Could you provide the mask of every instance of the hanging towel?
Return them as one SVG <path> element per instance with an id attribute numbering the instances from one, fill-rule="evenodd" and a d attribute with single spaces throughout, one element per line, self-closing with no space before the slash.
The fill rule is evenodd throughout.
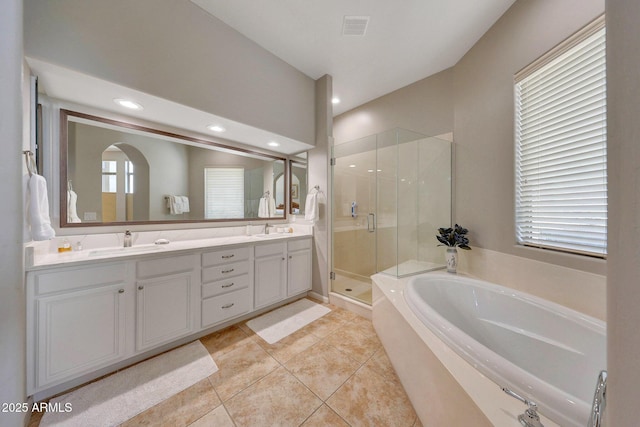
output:
<path id="1" fill-rule="evenodd" d="M 187 213 L 190 212 L 189 198 L 186 196 L 176 196 L 176 198 L 179 198 L 180 202 L 180 206 L 183 213 Z"/>
<path id="2" fill-rule="evenodd" d="M 262 218 L 266 218 L 270 217 L 269 212 L 269 201 L 267 197 L 262 197 L 259 202 L 258 213 L 258 217 Z"/>
<path id="3" fill-rule="evenodd" d="M 72 190 L 67 190 L 67 223 L 79 223 L 82 221 L 77 214 L 77 194 Z"/>
<path id="4" fill-rule="evenodd" d="M 45 178 L 35 173 L 33 173 L 28 182 L 28 190 L 29 192 L 27 214 L 32 238 L 38 241 L 45 240 L 49 240 L 55 237 L 55 232 L 51 225 L 49 214 L 49 208 L 47 192 L 47 184 Z"/>
<path id="5" fill-rule="evenodd" d="M 318 190 L 314 189 L 306 196 L 305 209 L 305 220 L 308 220 L 314 222 L 318 220 L 319 213 L 318 212 Z"/>
<path id="6" fill-rule="evenodd" d="M 275 202 L 275 198 L 272 197 L 268 197 L 268 202 L 269 216 L 271 217 L 276 216 L 276 209 Z"/>

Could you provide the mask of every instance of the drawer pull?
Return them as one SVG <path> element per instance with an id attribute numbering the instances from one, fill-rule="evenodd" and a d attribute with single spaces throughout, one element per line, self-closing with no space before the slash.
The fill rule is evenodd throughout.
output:
<path id="1" fill-rule="evenodd" d="M 233 281 L 232 283 L 226 285 L 222 285 L 222 288 L 228 288 L 234 286 L 234 285 Z"/>
<path id="2" fill-rule="evenodd" d="M 143 290 L 144 288 L 144 286 L 140 285 L 139 287 L 138 285 L 138 290 Z"/>
<path id="3" fill-rule="evenodd" d="M 126 291 L 124 289 L 120 289 L 119 288 L 118 293 L 123 293 Z"/>
<path id="4" fill-rule="evenodd" d="M 224 255 L 220 258 L 225 259 L 233 258 L 234 256 L 234 254 L 229 254 L 231 255 Z"/>
<path id="5" fill-rule="evenodd" d="M 232 269 L 226 270 L 221 271 L 222 274 L 225 274 L 230 273 L 234 271 L 233 267 Z"/>
<path id="6" fill-rule="evenodd" d="M 234 306 L 234 303 L 229 303 L 231 304 L 227 304 L 221 307 L 223 309 L 225 309 L 230 308 Z"/>

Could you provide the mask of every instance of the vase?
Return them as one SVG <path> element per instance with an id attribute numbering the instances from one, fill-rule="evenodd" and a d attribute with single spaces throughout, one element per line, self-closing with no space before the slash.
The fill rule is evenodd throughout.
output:
<path id="1" fill-rule="evenodd" d="M 458 259 L 458 255 L 457 248 L 455 247 L 451 247 L 446 249 L 446 256 L 447 272 L 452 273 L 456 273 L 457 271 Z"/>

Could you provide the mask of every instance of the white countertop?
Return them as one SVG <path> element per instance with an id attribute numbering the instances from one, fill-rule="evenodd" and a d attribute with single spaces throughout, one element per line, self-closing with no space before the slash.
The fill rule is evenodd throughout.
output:
<path id="1" fill-rule="evenodd" d="M 100 261 L 120 260 L 124 258 L 156 256 L 160 254 L 180 252 L 206 248 L 216 248 L 233 245 L 250 244 L 264 244 L 279 241 L 312 237 L 311 234 L 295 232 L 293 233 L 274 233 L 268 234 L 224 236 L 199 239 L 171 241 L 167 244 L 135 244 L 131 247 L 125 248 L 121 246 L 112 246 L 70 251 L 61 253 L 48 251 L 37 250 L 32 246 L 26 246 L 26 270 L 30 271 L 53 267 L 58 267 L 89 263 Z"/>

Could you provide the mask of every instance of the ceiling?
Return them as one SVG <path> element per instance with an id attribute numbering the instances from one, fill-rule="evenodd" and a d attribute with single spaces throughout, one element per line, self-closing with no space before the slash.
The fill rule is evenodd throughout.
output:
<path id="1" fill-rule="evenodd" d="M 190 0 L 205 10 L 286 62 L 315 80 L 329 73 L 333 78 L 333 93 L 342 101 L 334 106 L 334 114 L 337 115 L 376 98 L 455 65 L 458 61 L 516 0 L 321 0 L 289 0 L 267 1 L 245 0 Z M 364 36 L 342 35 L 343 18 L 353 16 L 371 16 Z"/>

